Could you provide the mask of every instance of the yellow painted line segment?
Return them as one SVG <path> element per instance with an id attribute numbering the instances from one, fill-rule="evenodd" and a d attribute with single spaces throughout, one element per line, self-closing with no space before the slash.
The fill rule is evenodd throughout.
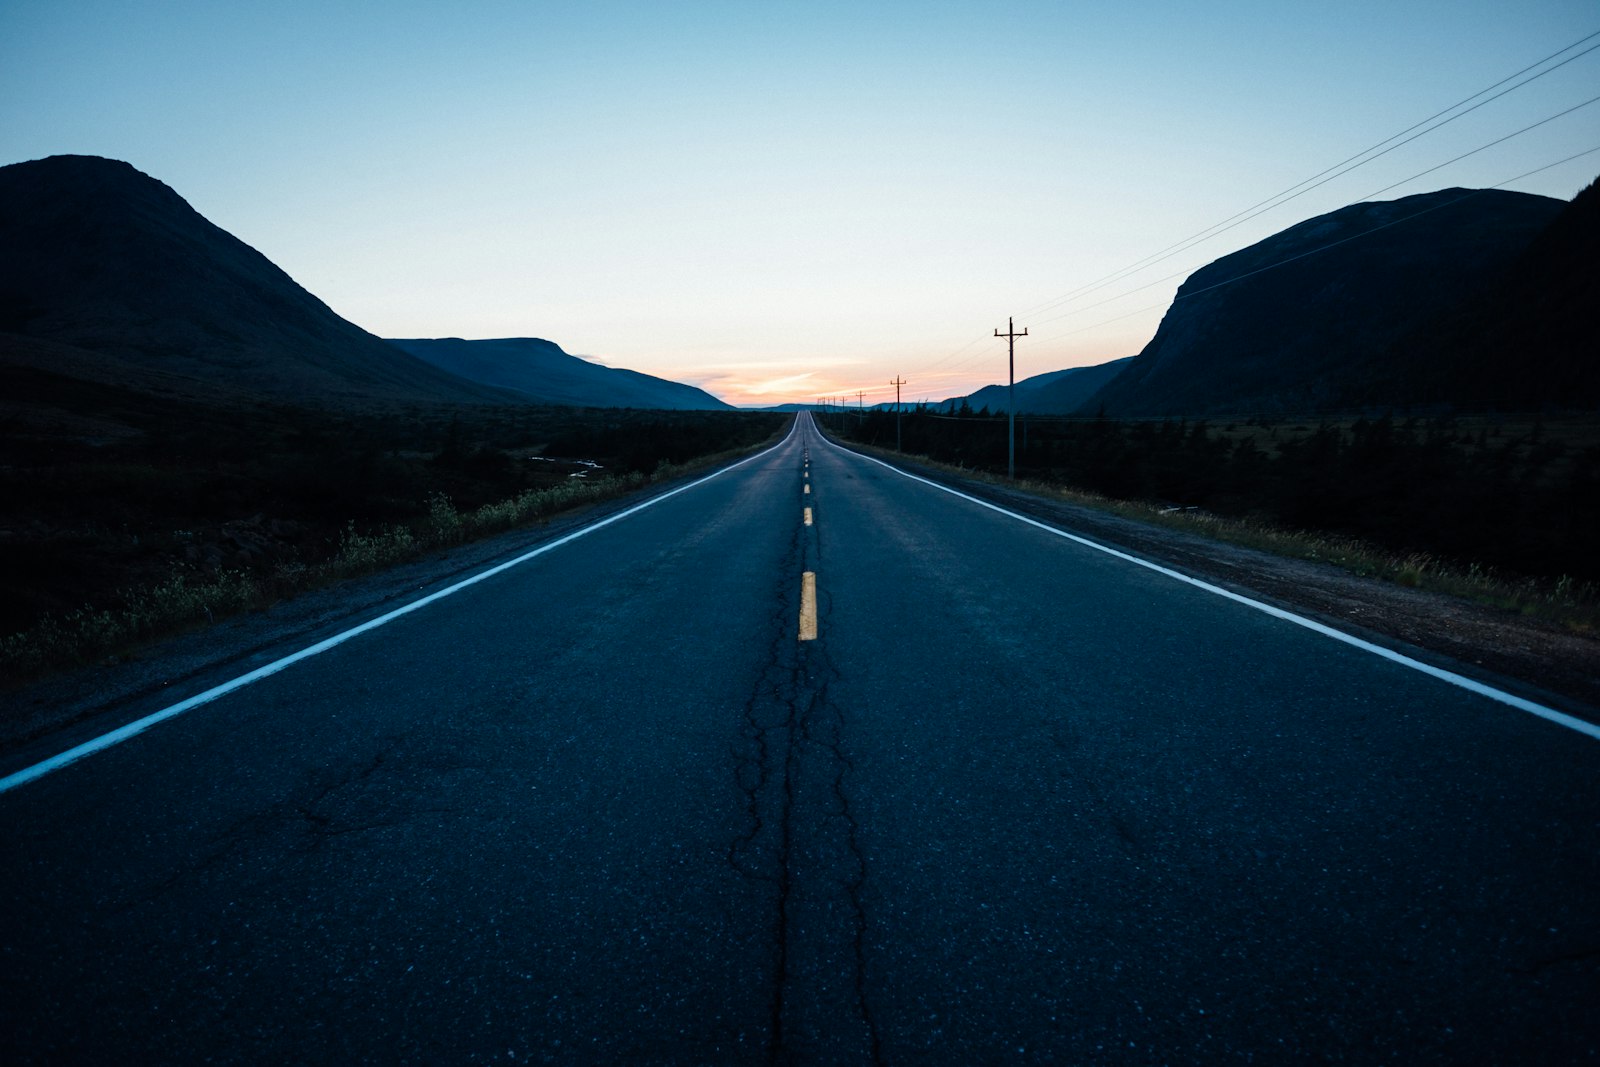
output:
<path id="1" fill-rule="evenodd" d="M 815 572 L 803 572 L 802 581 L 801 602 L 799 618 L 799 640 L 804 641 L 815 640 L 817 636 L 816 581 Z"/>
<path id="2" fill-rule="evenodd" d="M 804 493 L 809 496 L 811 489 L 809 483 L 804 486 Z"/>
<path id="3" fill-rule="evenodd" d="M 813 515 L 812 508 L 806 507 L 804 510 L 804 526 L 813 526 Z"/>

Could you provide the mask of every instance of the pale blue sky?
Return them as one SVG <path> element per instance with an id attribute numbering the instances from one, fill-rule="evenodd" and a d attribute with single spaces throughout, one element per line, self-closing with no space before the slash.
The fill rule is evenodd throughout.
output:
<path id="1" fill-rule="evenodd" d="M 119 157 L 172 186 L 203 214 L 260 250 L 345 317 L 382 336 L 540 336 L 609 363 L 701 384 L 737 403 L 805 400 L 862 389 L 882 400 L 896 374 L 908 379 L 907 398 L 951 396 L 1004 377 L 1005 346 L 988 335 L 1017 315 L 1019 376 L 1131 355 L 1149 339 L 1180 278 L 1127 292 L 1335 208 L 1600 95 L 1599 50 L 1426 136 L 1132 278 L 1060 307 L 1056 299 L 1223 220 L 1599 30 L 1600 2 L 1576 2 L 1115 3 L 725 4 L 46 2 L 11 0 L 0 7 L 0 164 L 67 152 Z M 1600 144 L 1600 103 L 1382 194 L 1380 200 L 1450 186 L 1490 186 Z M 1600 152 L 1509 186 L 1569 199 L 1600 171 Z"/>

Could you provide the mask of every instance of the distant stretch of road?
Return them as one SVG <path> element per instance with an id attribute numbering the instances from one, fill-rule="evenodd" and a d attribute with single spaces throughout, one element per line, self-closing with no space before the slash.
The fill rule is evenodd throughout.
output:
<path id="1" fill-rule="evenodd" d="M 184 691 L 122 709 L 135 728 L 70 760 L 0 767 L 0 1053 L 7 1063 L 1300 1063 L 1589 1063 L 1600 1057 L 1600 745 L 1581 725 L 1461 684 L 938 488 L 827 442 L 804 413 L 783 444 L 420 606 L 183 706 Z"/>

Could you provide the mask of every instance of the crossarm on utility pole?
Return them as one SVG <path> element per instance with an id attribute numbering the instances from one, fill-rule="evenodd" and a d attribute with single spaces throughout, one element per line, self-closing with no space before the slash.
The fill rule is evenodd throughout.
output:
<path id="1" fill-rule="evenodd" d="M 1006 335 L 995 329 L 994 333 L 996 337 L 1006 337 L 1008 341 L 1008 478 L 1015 480 L 1015 439 L 1014 364 L 1014 340 L 1020 336 L 1027 336 L 1027 327 L 1019 334 L 1014 329 L 1014 320 L 1008 316 L 1008 329 Z"/>
<path id="2" fill-rule="evenodd" d="M 896 389 L 896 400 L 895 404 L 896 418 L 896 452 L 902 451 L 901 442 L 901 386 L 907 383 L 897 375 L 896 379 L 890 382 Z"/>

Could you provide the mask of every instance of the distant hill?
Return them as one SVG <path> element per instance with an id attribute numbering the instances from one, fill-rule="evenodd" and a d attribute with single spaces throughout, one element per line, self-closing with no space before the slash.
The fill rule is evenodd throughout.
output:
<path id="1" fill-rule="evenodd" d="M 1379 401 L 1425 406 L 1442 404 L 1522 410 L 1553 408 L 1600 410 L 1600 180 L 1589 185 L 1482 291 L 1405 336 L 1370 369 L 1367 387 L 1351 398 L 1358 403 Z"/>
<path id="2" fill-rule="evenodd" d="M 1385 367 L 1414 357 L 1396 345 L 1482 291 L 1507 268 L 1567 206 L 1561 200 L 1510 191 L 1449 189 L 1388 202 L 1356 204 L 1299 224 L 1196 271 L 1178 291 L 1154 338 L 1121 372 L 1082 407 L 1115 415 L 1204 415 L 1314 411 L 1349 403 L 1357 396 L 1387 404 L 1376 385 L 1392 372 Z"/>
<path id="3" fill-rule="evenodd" d="M 0 368 L 54 375 L 181 397 L 205 399 L 252 398 L 331 407 L 376 402 L 517 403 L 521 397 L 441 372 L 344 320 L 255 250 L 203 218 L 171 188 L 122 162 L 89 156 L 58 156 L 0 168 Z"/>
<path id="4" fill-rule="evenodd" d="M 1019 381 L 1015 385 L 1017 411 L 1033 414 L 1069 414 L 1077 411 L 1102 387 L 1118 375 L 1134 357 L 1124 357 L 1101 364 L 1054 371 L 1032 376 Z M 1007 411 L 1009 407 L 1007 385 L 990 385 L 964 397 L 949 398 L 938 405 L 939 410 L 957 410 L 964 400 L 973 410 Z"/>
<path id="5" fill-rule="evenodd" d="M 701 389 L 634 371 L 602 366 L 569 354 L 553 342 L 535 338 L 473 340 L 445 339 L 391 339 L 389 344 L 444 371 L 482 384 L 514 390 L 524 397 L 541 403 L 591 407 L 618 407 L 687 410 L 732 410 L 727 404 Z"/>

